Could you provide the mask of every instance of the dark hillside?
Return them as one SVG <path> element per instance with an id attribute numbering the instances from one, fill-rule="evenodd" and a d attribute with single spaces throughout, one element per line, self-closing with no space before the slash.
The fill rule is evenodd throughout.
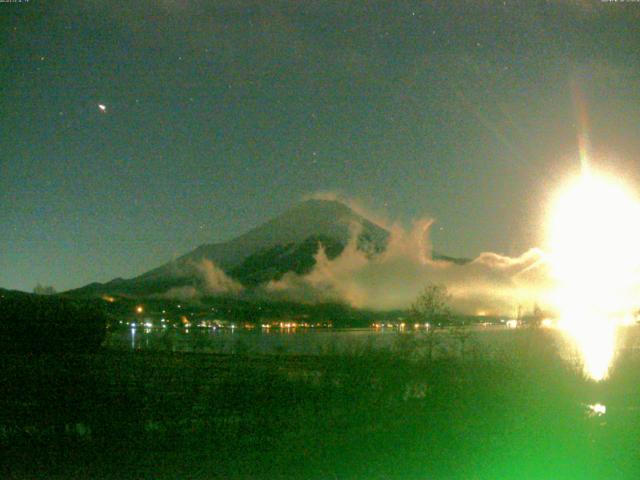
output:
<path id="1" fill-rule="evenodd" d="M 7 353 L 27 352 L 31 353 L 52 352 L 86 352 L 95 351 L 104 340 L 106 332 L 106 317 L 101 302 L 97 300 L 86 301 L 74 300 L 57 296 L 45 296 L 4 290 L 0 290 L 0 351 Z"/>

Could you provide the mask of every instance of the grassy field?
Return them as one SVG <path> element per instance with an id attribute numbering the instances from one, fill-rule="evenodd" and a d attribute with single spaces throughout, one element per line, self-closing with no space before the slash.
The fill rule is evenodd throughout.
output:
<path id="1" fill-rule="evenodd" d="M 348 354 L 316 356 L 267 356 L 105 351 L 89 355 L 0 355 L 1 380 L 0 415 L 1 478 L 84 478 L 381 479 L 592 479 L 637 478 L 640 473 L 640 395 L 640 362 L 631 351 L 621 355 L 609 380 L 596 384 L 583 378 L 578 367 L 560 359 L 553 341 L 545 331 L 519 331 L 511 344 L 487 356 L 467 338 L 468 354 L 430 360 L 421 343 L 410 336 L 399 336 L 398 348 L 389 351 L 357 350 Z M 607 406 L 606 414 L 600 416 L 588 407 L 598 402 Z"/>

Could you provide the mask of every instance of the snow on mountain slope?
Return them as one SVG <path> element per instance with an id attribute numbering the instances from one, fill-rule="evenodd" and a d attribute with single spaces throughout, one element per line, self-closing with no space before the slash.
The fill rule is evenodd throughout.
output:
<path id="1" fill-rule="evenodd" d="M 369 254 L 374 254 L 385 249 L 390 235 L 388 231 L 359 215 L 341 202 L 330 200 L 308 200 L 238 237 L 227 242 L 201 245 L 185 255 L 130 280 L 116 279 L 104 285 L 112 289 L 140 293 L 157 292 L 186 285 L 197 285 L 198 270 L 193 266 L 208 261 L 242 282 L 254 285 L 278 276 L 287 271 L 302 273 L 313 266 L 315 253 L 320 242 L 326 247 L 330 257 L 338 256 L 354 233 L 358 233 L 358 247 Z M 102 290 L 101 284 L 91 284 L 92 289 Z"/>

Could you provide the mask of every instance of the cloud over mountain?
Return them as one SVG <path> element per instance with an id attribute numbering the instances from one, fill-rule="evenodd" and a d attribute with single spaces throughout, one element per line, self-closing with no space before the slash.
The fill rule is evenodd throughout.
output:
<path id="1" fill-rule="evenodd" d="M 427 283 L 440 283 L 446 285 L 452 295 L 453 308 L 460 312 L 474 314 L 480 312 L 510 315 L 521 305 L 529 310 L 535 303 L 548 304 L 547 293 L 551 284 L 549 269 L 542 250 L 533 249 L 515 258 L 487 252 L 472 260 L 451 258 L 434 252 L 429 235 L 434 221 L 427 219 L 418 221 L 408 230 L 397 226 L 383 227 L 348 206 L 332 198 L 328 199 L 310 199 L 240 236 L 227 242 L 203 245 L 177 259 L 129 280 L 117 279 L 105 284 L 92 284 L 79 290 L 88 293 L 94 292 L 161 296 L 166 298 L 191 299 L 206 296 L 241 296 L 246 299 L 267 298 L 313 303 L 330 301 L 347 303 L 355 307 L 384 310 L 408 307 Z"/>
<path id="2" fill-rule="evenodd" d="M 508 314 L 516 310 L 519 304 L 531 305 L 536 302 L 545 303 L 545 292 L 550 282 L 548 268 L 541 250 L 533 249 L 514 259 L 493 253 L 484 253 L 474 260 L 462 265 L 432 258 L 432 251 L 429 239 L 429 233 L 432 223 L 429 219 L 415 223 L 413 229 L 407 231 L 397 228 L 393 230 L 386 250 L 376 257 L 367 257 L 358 247 L 353 238 L 338 257 L 329 260 L 321 246 L 315 257 L 316 263 L 312 271 L 304 275 L 288 273 L 278 280 L 271 281 L 264 287 L 267 292 L 301 301 L 336 300 L 345 301 L 354 306 L 378 309 L 405 308 L 415 299 L 425 285 L 431 283 L 441 283 L 446 285 L 453 297 L 454 308 L 465 313 L 476 313 L 480 312 Z"/>

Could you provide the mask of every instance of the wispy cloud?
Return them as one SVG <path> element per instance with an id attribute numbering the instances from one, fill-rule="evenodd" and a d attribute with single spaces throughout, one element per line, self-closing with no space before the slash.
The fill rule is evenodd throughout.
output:
<path id="1" fill-rule="evenodd" d="M 328 259 L 321 245 L 316 256 L 316 265 L 310 273 L 303 275 L 288 273 L 279 280 L 270 282 L 264 289 L 270 293 L 301 301 L 344 301 L 354 306 L 378 309 L 407 308 L 427 283 L 441 283 L 447 286 L 452 295 L 453 308 L 462 313 L 476 313 L 480 310 L 491 313 L 508 315 L 515 312 L 519 305 L 530 309 L 536 302 L 546 304 L 546 292 L 550 284 L 550 274 L 543 252 L 538 249 L 533 249 L 518 257 L 513 258 L 491 253 L 484 253 L 465 266 L 432 259 L 429 232 L 432 220 L 424 220 L 415 223 L 412 229 L 405 231 L 398 227 L 393 229 L 387 250 L 377 257 L 369 258 L 357 248 L 355 238 L 351 240 L 340 256 L 332 260 Z"/>

